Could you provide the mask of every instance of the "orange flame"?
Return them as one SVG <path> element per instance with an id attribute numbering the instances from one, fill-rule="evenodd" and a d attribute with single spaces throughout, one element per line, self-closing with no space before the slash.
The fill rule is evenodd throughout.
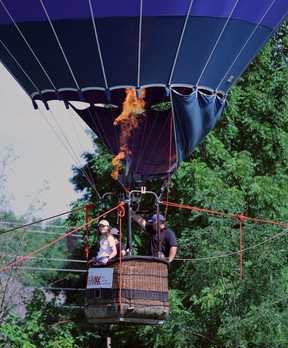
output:
<path id="1" fill-rule="evenodd" d="M 115 168 L 112 171 L 111 175 L 116 181 L 119 176 L 119 172 L 122 168 L 120 160 L 125 158 L 128 154 L 132 154 L 128 146 L 128 140 L 132 133 L 134 129 L 138 128 L 141 119 L 139 116 L 145 112 L 145 103 L 144 99 L 146 94 L 146 90 L 141 88 L 140 94 L 140 98 L 138 99 L 136 94 L 136 90 L 131 88 L 126 88 L 126 97 L 123 103 L 123 109 L 121 114 L 116 118 L 114 122 L 114 126 L 120 125 L 120 136 L 119 140 L 120 144 L 120 151 L 118 155 L 112 159 L 112 163 Z"/>
<path id="2" fill-rule="evenodd" d="M 112 159 L 112 164 L 114 167 L 113 171 L 112 171 L 111 175 L 113 179 L 118 180 L 119 174 L 119 172 L 122 168 L 121 162 L 120 164 L 121 159 L 125 158 L 125 156 L 124 152 L 120 152 L 119 154 Z"/>

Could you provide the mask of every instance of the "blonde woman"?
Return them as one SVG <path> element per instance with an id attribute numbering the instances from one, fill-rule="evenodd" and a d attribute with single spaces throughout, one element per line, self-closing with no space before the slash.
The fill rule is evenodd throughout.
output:
<path id="1" fill-rule="evenodd" d="M 115 257 L 117 253 L 115 240 L 111 234 L 109 221 L 105 220 L 101 220 L 99 223 L 98 228 L 99 228 L 100 236 L 99 248 L 96 259 L 97 264 L 99 264 L 106 265 L 109 259 L 111 259 Z"/>

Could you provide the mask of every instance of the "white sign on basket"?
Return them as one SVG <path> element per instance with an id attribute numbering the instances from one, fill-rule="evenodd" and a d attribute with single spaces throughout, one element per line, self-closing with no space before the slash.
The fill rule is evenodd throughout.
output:
<path id="1" fill-rule="evenodd" d="M 90 268 L 88 274 L 87 285 L 87 289 L 98 288 L 112 288 L 113 280 L 113 275 L 114 269 L 112 268 Z"/>

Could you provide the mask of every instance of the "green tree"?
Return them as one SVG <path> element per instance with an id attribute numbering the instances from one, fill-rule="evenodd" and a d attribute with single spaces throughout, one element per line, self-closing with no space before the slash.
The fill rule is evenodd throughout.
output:
<path id="1" fill-rule="evenodd" d="M 25 319 L 12 314 L 3 321 L 0 325 L 1 332 L 0 343 L 0 347 L 27 348 L 40 348 L 38 347 L 53 348 L 57 347 L 66 348 L 72 348 L 82 347 L 81 342 L 82 339 L 73 334 L 77 333 L 73 331 L 74 323 L 70 321 L 67 315 L 63 315 L 63 310 L 56 309 L 54 300 L 47 302 L 44 293 L 38 290 L 34 292 L 32 299 L 27 303 Z"/>

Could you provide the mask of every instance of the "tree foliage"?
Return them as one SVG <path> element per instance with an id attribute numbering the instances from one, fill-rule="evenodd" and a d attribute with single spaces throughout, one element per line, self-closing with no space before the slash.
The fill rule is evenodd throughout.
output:
<path id="1" fill-rule="evenodd" d="M 1 346 L 18 348 L 38 348 L 42 347 L 49 348 L 61 347 L 66 348 L 73 348 L 82 347 L 81 342 L 86 335 L 82 333 L 79 338 L 76 334 L 78 332 L 74 330 L 75 324 L 69 320 L 66 313 L 59 309 L 57 310 L 55 306 L 55 299 L 49 302 L 46 301 L 45 294 L 41 291 L 35 289 L 32 299 L 27 303 L 26 310 L 26 314 L 24 319 L 12 313 L 10 317 L 6 319 L 4 323 L 0 324 L 1 333 L 0 342 Z"/>

